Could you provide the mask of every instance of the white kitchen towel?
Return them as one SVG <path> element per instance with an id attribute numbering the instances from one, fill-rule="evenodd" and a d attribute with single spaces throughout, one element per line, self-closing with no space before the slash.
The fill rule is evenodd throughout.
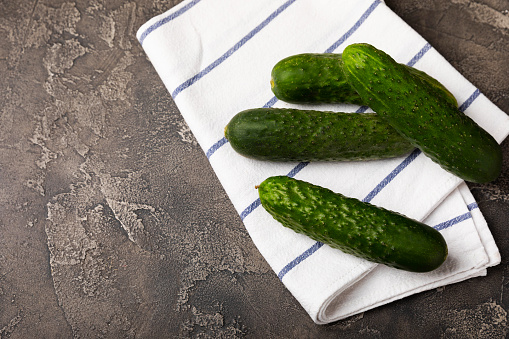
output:
<path id="1" fill-rule="evenodd" d="M 501 142 L 509 134 L 509 118 L 462 76 L 428 43 L 379 0 L 187 0 L 145 23 L 138 31 L 137 36 L 143 48 L 205 153 L 256 246 L 278 276 L 317 324 L 328 323 L 421 291 L 485 274 L 487 267 L 500 263 L 498 249 L 476 204 L 463 181 L 442 169 L 417 150 L 402 158 L 366 162 L 308 163 L 261 162 L 243 157 L 234 152 L 224 137 L 224 128 L 235 114 L 245 109 L 260 107 L 289 107 L 363 113 L 367 108 L 350 105 L 292 105 L 276 100 L 270 89 L 270 71 L 281 58 L 300 53 L 341 52 L 349 44 L 360 42 L 370 43 L 388 53 L 399 62 L 421 69 L 441 81 L 456 97 L 462 110 Z M 424 274 L 411 274 L 371 263 L 345 254 L 281 226 L 261 207 L 255 186 L 272 175 L 287 175 L 332 189 L 337 192 L 396 211 L 440 229 L 448 243 L 450 252 L 448 260 L 439 270 Z M 381 287 L 384 293 L 373 293 L 372 285 Z"/>

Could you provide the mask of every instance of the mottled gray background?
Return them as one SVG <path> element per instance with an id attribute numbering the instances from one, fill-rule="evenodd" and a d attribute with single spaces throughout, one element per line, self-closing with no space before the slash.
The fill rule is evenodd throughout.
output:
<path id="1" fill-rule="evenodd" d="M 180 1 L 121 0 L 2 0 L 0 8 L 0 338 L 239 338 L 504 338 L 507 331 L 509 301 L 507 296 L 509 191 L 509 146 L 504 142 L 505 160 L 503 175 L 494 183 L 470 186 L 490 226 L 502 255 L 502 264 L 488 270 L 488 276 L 425 292 L 326 326 L 316 326 L 259 255 L 198 145 L 137 41 L 134 33 L 143 22 L 175 5 Z M 500 108 L 509 114 L 509 2 L 505 0 L 386 0 L 387 4 L 431 43 L 443 56 Z"/>

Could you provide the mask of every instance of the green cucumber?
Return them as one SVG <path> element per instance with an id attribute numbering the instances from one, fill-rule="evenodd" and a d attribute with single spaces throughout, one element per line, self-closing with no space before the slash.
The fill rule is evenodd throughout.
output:
<path id="1" fill-rule="evenodd" d="M 493 181 L 500 175 L 502 164 L 502 149 L 495 139 L 455 106 L 442 98 L 440 90 L 412 74 L 407 68 L 398 63 L 387 54 L 368 44 L 355 44 L 347 47 L 343 53 L 343 68 L 345 76 L 351 85 L 378 115 L 384 119 L 415 146 L 421 149 L 423 153 L 446 170 L 467 181 L 481 183 Z"/>
<path id="2" fill-rule="evenodd" d="M 341 54 L 329 53 L 305 53 L 291 56 L 281 60 L 273 67 L 271 74 L 271 88 L 276 97 L 283 101 L 291 103 L 349 103 L 361 105 L 369 105 L 369 103 L 362 99 L 359 95 L 346 79 L 343 72 L 343 63 Z M 448 100 L 455 105 L 458 105 L 455 97 L 437 80 L 421 71 L 409 66 L 403 65 L 415 76 L 420 78 L 428 82 L 433 86 L 440 90 L 445 100 Z"/>
<path id="3" fill-rule="evenodd" d="M 342 71 L 342 64 L 341 55 L 329 53 L 325 54 L 316 54 L 308 53 L 291 56 L 280 61 L 273 67 L 271 74 L 271 89 L 277 98 L 286 102 L 295 103 L 351 103 L 361 105 L 363 104 L 362 100 L 346 80 Z"/>
<path id="4" fill-rule="evenodd" d="M 440 232 L 425 224 L 396 213 L 334 192 L 328 189 L 285 176 L 268 177 L 257 187 L 261 203 L 265 210 L 284 226 L 346 253 L 395 268 L 415 272 L 428 272 L 438 268 L 446 260 L 448 252 L 447 244 Z"/>
<path id="5" fill-rule="evenodd" d="M 225 128 L 225 136 L 235 151 L 245 156 L 259 160 L 282 161 L 349 161 L 382 159 L 401 156 L 409 153 L 415 148 L 403 137 L 374 113 L 341 113 L 280 108 L 257 108 L 243 111 L 235 115 Z"/>

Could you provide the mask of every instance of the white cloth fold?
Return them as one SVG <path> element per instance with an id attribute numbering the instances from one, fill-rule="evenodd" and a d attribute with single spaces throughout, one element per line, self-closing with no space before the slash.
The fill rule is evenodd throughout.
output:
<path id="1" fill-rule="evenodd" d="M 499 252 L 484 219 L 466 185 L 463 181 L 442 169 L 417 150 L 405 157 L 380 161 L 346 163 L 271 163 L 247 159 L 234 152 L 224 137 L 224 127 L 235 114 L 244 109 L 259 107 L 289 107 L 352 112 L 360 108 L 352 105 L 292 105 L 276 100 L 270 89 L 270 72 L 275 63 L 285 57 L 299 53 L 341 52 L 348 44 L 359 42 L 370 43 L 388 53 L 399 62 L 421 69 L 439 80 L 456 96 L 462 110 L 501 142 L 509 134 L 509 117 L 486 98 L 418 34 L 399 18 L 382 2 L 375 0 L 350 1 L 346 0 L 187 0 L 145 23 L 139 30 L 137 36 L 146 53 L 208 158 L 215 172 L 258 249 L 278 276 L 316 323 L 324 324 L 356 314 L 418 292 L 486 274 L 486 268 L 500 263 Z M 288 175 L 396 211 L 440 229 L 449 246 L 449 256 L 445 264 L 437 270 L 426 274 L 409 273 L 374 264 L 330 248 L 281 226 L 260 206 L 255 186 L 271 175 Z"/>

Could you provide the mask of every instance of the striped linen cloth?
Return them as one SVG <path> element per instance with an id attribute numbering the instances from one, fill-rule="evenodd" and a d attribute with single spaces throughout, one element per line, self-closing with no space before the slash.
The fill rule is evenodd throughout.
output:
<path id="1" fill-rule="evenodd" d="M 224 137 L 224 127 L 238 111 L 258 107 L 287 107 L 352 112 L 364 112 L 370 109 L 351 105 L 292 105 L 276 100 L 270 89 L 270 71 L 277 61 L 290 55 L 307 52 L 341 52 L 349 44 L 361 42 L 370 43 L 392 55 L 397 61 L 423 70 L 441 81 L 456 97 L 462 110 L 501 142 L 509 133 L 509 118 L 463 77 L 428 43 L 390 10 L 384 3 L 377 0 L 187 0 L 145 23 L 138 31 L 138 39 L 207 157 L 256 246 L 282 282 L 317 324 L 324 324 L 359 313 L 418 292 L 486 274 L 486 268 L 500 263 L 499 252 L 477 204 L 463 181 L 442 169 L 417 150 L 404 157 L 380 161 L 344 163 L 270 163 L 247 159 L 234 152 Z M 445 264 L 437 270 L 424 274 L 409 273 L 379 265 L 345 254 L 281 226 L 261 207 L 255 186 L 272 175 L 286 175 L 326 187 L 334 191 L 399 212 L 439 229 L 447 240 L 450 254 Z"/>

